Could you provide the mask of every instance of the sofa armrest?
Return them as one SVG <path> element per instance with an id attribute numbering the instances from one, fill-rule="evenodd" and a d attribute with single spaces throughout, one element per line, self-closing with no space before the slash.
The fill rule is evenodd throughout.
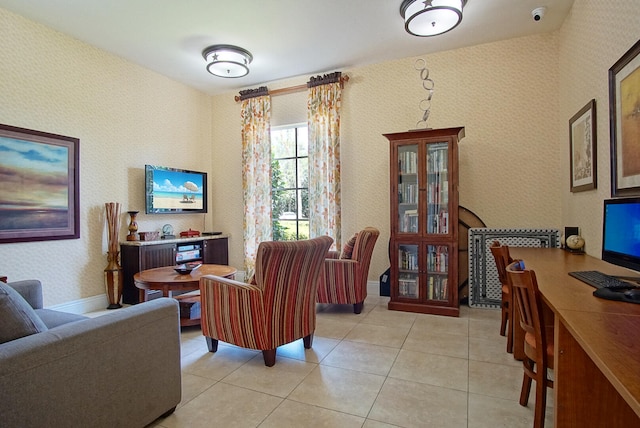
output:
<path id="1" fill-rule="evenodd" d="M 0 345 L 0 417 L 3 427 L 36 427 L 45 423 L 50 426 L 89 426 L 94 427 L 145 426 L 176 406 L 181 400 L 180 336 L 177 303 L 174 299 L 161 298 L 129 307 L 101 316 L 67 324 Z"/>
<path id="2" fill-rule="evenodd" d="M 16 281 L 8 283 L 8 285 L 18 292 L 30 305 L 34 309 L 43 309 L 43 300 L 42 285 L 40 281 L 35 279 L 28 280 Z"/>

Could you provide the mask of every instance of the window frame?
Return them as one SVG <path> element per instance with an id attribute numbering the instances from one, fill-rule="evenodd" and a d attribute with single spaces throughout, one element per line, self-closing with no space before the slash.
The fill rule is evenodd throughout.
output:
<path id="1" fill-rule="evenodd" d="M 309 181 L 309 172 L 308 161 L 309 157 L 308 136 L 308 123 L 297 123 L 293 124 L 272 127 L 270 131 L 271 135 L 271 164 L 275 161 L 287 161 L 294 160 L 295 168 L 295 180 L 294 187 L 283 187 L 277 189 L 273 187 L 273 181 L 271 181 L 272 201 L 273 208 L 273 195 L 275 191 L 293 192 L 295 196 L 295 218 L 291 219 L 282 219 L 281 216 L 285 213 L 280 213 L 277 219 L 273 214 L 273 209 L 271 221 L 274 225 L 277 221 L 281 225 L 282 221 L 289 223 L 295 223 L 295 240 L 301 240 L 301 223 L 307 223 L 307 229 L 308 231 L 309 218 L 301 217 L 303 206 L 302 195 L 305 190 L 308 196 L 309 189 L 308 185 Z M 294 129 L 294 151 L 293 156 L 274 157 L 273 144 L 273 136 L 275 132 L 291 130 Z M 306 155 L 299 156 L 299 139 L 301 130 L 307 133 L 307 146 Z M 302 187 L 300 172 L 300 159 L 307 159 L 307 187 Z M 270 179 L 273 180 L 273 174 Z M 302 239 L 306 239 L 303 235 Z"/>

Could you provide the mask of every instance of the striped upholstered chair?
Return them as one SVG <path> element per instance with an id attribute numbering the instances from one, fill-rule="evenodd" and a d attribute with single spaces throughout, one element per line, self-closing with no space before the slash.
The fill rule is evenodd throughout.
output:
<path id="1" fill-rule="evenodd" d="M 200 279 L 202 333 L 206 338 L 209 352 L 217 352 L 218 340 L 246 348 L 261 350 L 267 367 L 274 366 L 276 359 L 276 347 L 303 338 L 304 348 L 311 348 L 316 322 L 315 304 L 317 285 L 323 262 L 333 239 L 327 236 L 307 240 L 280 242 L 262 242 L 257 250 L 254 285 L 214 276 L 205 276 Z"/>
<path id="2" fill-rule="evenodd" d="M 342 252 L 330 251 L 328 257 L 325 261 L 323 270 L 318 285 L 318 303 L 343 304 L 353 304 L 355 314 L 361 313 L 367 293 L 367 282 L 370 263 L 375 243 L 379 235 L 379 229 L 368 227 L 356 234 L 351 253 L 351 245 L 348 241 Z"/>

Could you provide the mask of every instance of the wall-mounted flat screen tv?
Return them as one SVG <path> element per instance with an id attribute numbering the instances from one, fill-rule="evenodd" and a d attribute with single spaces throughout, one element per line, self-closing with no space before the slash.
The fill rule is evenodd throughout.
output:
<path id="1" fill-rule="evenodd" d="M 207 213 L 207 173 L 163 166 L 145 165 L 145 213 L 150 214 L 195 213 Z"/>

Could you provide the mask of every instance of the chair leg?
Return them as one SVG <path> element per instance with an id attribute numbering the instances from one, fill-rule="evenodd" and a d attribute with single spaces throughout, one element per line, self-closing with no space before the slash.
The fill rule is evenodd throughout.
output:
<path id="1" fill-rule="evenodd" d="M 218 340 L 210 337 L 205 337 L 207 345 L 209 352 L 213 352 L 214 354 L 217 350 L 218 346 Z"/>
<path id="2" fill-rule="evenodd" d="M 306 349 L 310 349 L 312 348 L 313 338 L 313 334 L 309 334 L 309 335 L 303 337 L 303 342 L 305 350 Z"/>
<path id="3" fill-rule="evenodd" d="M 508 307 L 507 314 L 508 321 L 507 336 L 507 352 L 509 353 L 513 353 L 513 346 L 514 324 L 513 312 L 510 307 L 509 309 Z"/>
<path id="4" fill-rule="evenodd" d="M 546 404 L 547 386 L 545 381 L 546 377 L 546 371 L 540 370 L 537 374 L 536 381 L 536 398 L 534 412 L 534 428 L 543 428 L 544 426 L 546 409 Z"/>
<path id="5" fill-rule="evenodd" d="M 269 350 L 264 350 L 262 351 L 264 362 L 265 362 L 265 366 L 270 367 L 271 367 L 275 364 L 276 360 L 276 349 L 271 349 Z"/>
<path id="6" fill-rule="evenodd" d="M 353 304 L 354 308 L 354 313 L 356 314 L 360 314 L 362 311 L 364 305 L 364 301 L 361 302 Z"/>
<path id="7" fill-rule="evenodd" d="M 519 404 L 523 406 L 527 406 L 532 382 L 532 378 L 529 373 L 532 373 L 532 361 L 525 357 L 525 360 L 523 362 L 523 366 L 524 371 L 523 380 L 520 397 Z"/>
<path id="8" fill-rule="evenodd" d="M 522 385 L 520 398 L 519 403 L 522 406 L 527 406 L 531 387 L 532 379 L 525 373 L 523 376 L 523 381 Z"/>
<path id="9" fill-rule="evenodd" d="M 507 323 L 507 309 L 504 303 L 501 306 L 501 317 L 500 334 L 501 336 L 505 336 L 506 327 Z"/>

